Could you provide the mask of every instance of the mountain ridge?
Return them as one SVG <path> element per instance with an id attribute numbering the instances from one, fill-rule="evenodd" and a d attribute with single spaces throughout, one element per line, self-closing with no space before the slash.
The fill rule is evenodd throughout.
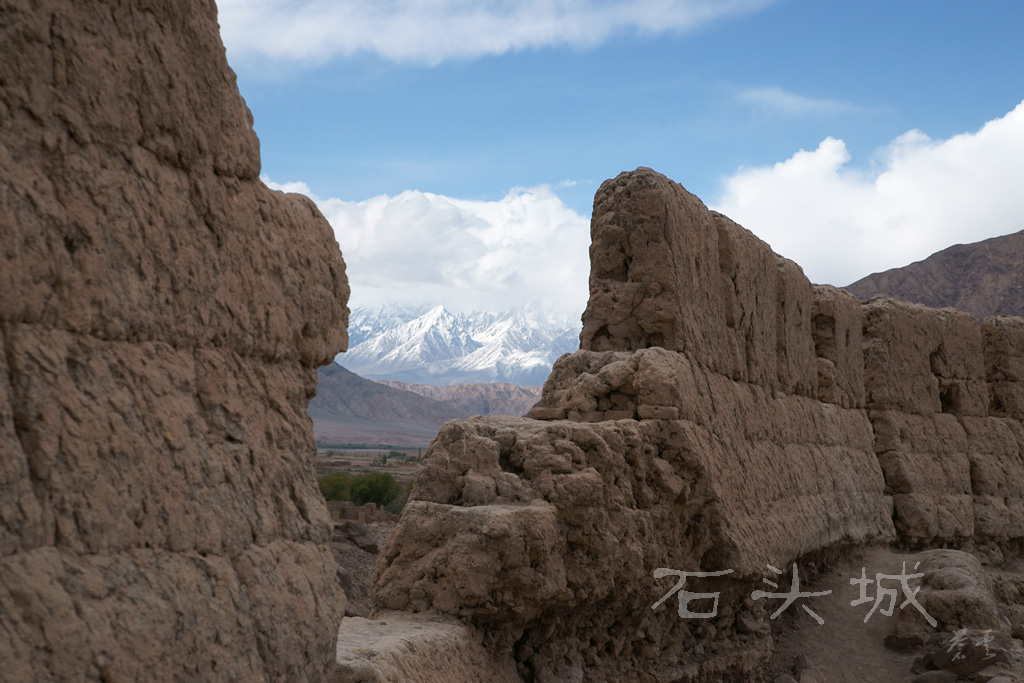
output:
<path id="1" fill-rule="evenodd" d="M 992 315 L 1024 316 L 1024 231 L 967 244 L 958 244 L 939 251 L 920 261 L 901 267 L 873 274 L 844 287 L 860 299 L 865 300 L 877 295 L 887 295 L 936 308 L 952 307 L 966 312 L 979 319 Z"/>
<path id="2" fill-rule="evenodd" d="M 541 387 L 525 387 L 509 383 L 472 383 L 441 386 L 417 384 L 409 384 L 393 380 L 381 380 L 377 383 L 412 392 L 432 399 L 448 403 L 467 415 L 504 415 L 521 416 L 527 414 L 531 407 L 541 399 Z"/>
<path id="3" fill-rule="evenodd" d="M 433 438 L 442 424 L 449 420 L 468 416 L 452 406 L 418 394 L 377 383 L 361 377 L 336 363 L 332 363 L 318 369 L 317 395 L 309 402 L 308 413 L 313 422 L 314 437 L 320 443 L 383 444 L 398 446 L 426 446 Z"/>
<path id="4" fill-rule="evenodd" d="M 560 317 L 546 315 L 528 307 L 497 313 L 491 312 L 457 313 L 439 305 L 428 309 L 412 307 L 391 306 L 355 309 L 351 315 L 350 333 L 352 341 L 349 352 L 337 358 L 338 362 L 362 377 L 373 380 L 391 380 L 405 383 L 437 386 L 502 382 L 523 386 L 541 387 L 557 357 L 578 349 L 579 327 Z"/>
<path id="5" fill-rule="evenodd" d="M 540 388 L 524 387 L 508 383 L 462 384 L 443 386 L 411 385 L 391 380 L 377 382 L 363 378 L 338 363 L 332 363 L 318 370 L 317 395 L 311 400 L 307 411 L 313 421 L 315 439 L 321 443 L 344 444 L 386 444 L 396 446 L 426 446 L 445 422 L 474 415 L 524 415 L 540 399 Z"/>

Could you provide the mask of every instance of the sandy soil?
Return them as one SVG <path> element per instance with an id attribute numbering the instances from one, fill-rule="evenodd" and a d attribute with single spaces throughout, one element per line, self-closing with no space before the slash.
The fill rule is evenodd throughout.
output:
<path id="1" fill-rule="evenodd" d="M 801 656 L 806 657 L 821 676 L 821 683 L 912 683 L 919 678 L 912 670 L 915 659 L 923 653 L 920 649 L 904 653 L 888 648 L 884 641 L 894 628 L 904 596 L 901 590 L 891 616 L 882 613 L 888 602 L 865 619 L 873 607 L 876 594 L 874 583 L 864 587 L 870 601 L 852 605 L 861 599 L 861 586 L 850 582 L 862 577 L 862 570 L 869 579 L 877 573 L 900 575 L 906 561 L 906 574 L 914 574 L 915 553 L 904 553 L 887 548 L 870 548 L 861 550 L 807 582 L 801 581 L 800 592 L 833 591 L 830 595 L 798 600 L 773 622 L 774 656 L 762 680 L 771 683 L 782 673 L 794 673 L 794 662 Z M 983 672 L 956 680 L 1007 683 L 1024 683 L 1024 662 L 1018 642 L 1007 665 L 999 665 L 1002 678 Z M 1019 562 L 998 568 L 985 567 L 990 576 L 1008 573 L 1021 577 L 1024 564 Z M 799 607 L 803 603 L 812 608 L 824 621 L 821 626 Z M 790 583 L 788 571 L 780 585 L 780 592 L 788 590 Z M 885 586 L 899 589 L 899 581 L 891 580 Z M 913 578 L 909 583 L 912 589 L 920 583 Z M 915 609 L 911 604 L 904 609 Z"/>
<path id="2" fill-rule="evenodd" d="M 908 683 L 914 679 L 911 669 L 916 653 L 902 654 L 886 647 L 883 640 L 892 631 L 903 596 L 899 596 L 893 616 L 886 616 L 877 609 L 865 623 L 865 618 L 874 604 L 874 584 L 867 586 L 867 596 L 873 598 L 871 602 L 850 606 L 859 599 L 861 587 L 850 582 L 854 578 L 861 578 L 863 569 L 869 579 L 876 573 L 899 574 L 905 560 L 908 574 L 913 573 L 913 554 L 903 554 L 882 548 L 872 548 L 842 560 L 812 581 L 806 583 L 801 579 L 800 591 L 806 592 L 833 591 L 830 595 L 800 599 L 774 620 L 775 653 L 765 680 L 771 681 L 778 673 L 791 672 L 794 659 L 800 655 L 806 656 L 829 683 L 854 683 L 877 682 Z M 799 607 L 805 603 L 825 621 L 821 626 Z M 780 582 L 780 593 L 790 588 L 790 575 L 787 571 Z M 919 585 L 911 580 L 910 586 Z M 899 582 L 891 582 L 895 588 Z"/>

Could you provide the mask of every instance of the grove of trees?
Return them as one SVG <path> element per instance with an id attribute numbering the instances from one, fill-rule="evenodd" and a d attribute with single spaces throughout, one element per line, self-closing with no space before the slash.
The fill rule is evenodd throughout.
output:
<path id="1" fill-rule="evenodd" d="M 335 472 L 318 478 L 319 487 L 325 499 L 331 501 L 350 501 L 357 505 L 373 502 L 382 507 L 388 507 L 399 500 L 403 503 L 408 491 L 403 489 L 389 473 L 369 472 L 353 476 L 339 472 Z"/>

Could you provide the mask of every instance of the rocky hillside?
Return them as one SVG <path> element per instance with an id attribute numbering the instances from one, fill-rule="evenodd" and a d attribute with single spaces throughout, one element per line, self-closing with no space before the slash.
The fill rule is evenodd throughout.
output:
<path id="1" fill-rule="evenodd" d="M 330 227 L 309 199 L 268 190 L 259 180 L 260 147 L 219 36 L 216 4 L 210 0 L 98 2 L 4 2 L 0 14 L 0 367 L 0 678 L 6 681 L 324 681 L 333 667 L 336 629 L 347 603 L 329 547 L 329 519 L 313 473 L 315 445 L 305 412 L 319 366 L 345 349 L 348 289 L 345 266 Z"/>
<path id="2" fill-rule="evenodd" d="M 315 438 L 322 443 L 409 446 L 425 446 L 433 439 L 441 425 L 448 420 L 480 414 L 524 415 L 540 398 L 540 389 L 500 383 L 492 384 L 469 384 L 445 386 L 411 385 L 393 381 L 374 382 L 363 378 L 333 362 L 318 371 L 317 396 L 310 401 L 308 412 L 313 421 Z"/>
<path id="3" fill-rule="evenodd" d="M 318 370 L 317 396 L 310 401 L 308 412 L 313 421 L 315 438 L 321 443 L 408 446 L 425 446 L 433 439 L 441 425 L 450 419 L 467 417 L 470 413 L 414 392 L 388 386 L 362 378 L 334 362 Z"/>
<path id="4" fill-rule="evenodd" d="M 966 311 L 980 320 L 990 315 L 1024 315 L 1024 231 L 965 245 L 957 245 L 941 251 L 919 262 L 867 276 L 845 288 L 863 301 L 877 295 L 885 295 L 938 308 L 951 307 Z"/>
<path id="5" fill-rule="evenodd" d="M 458 384 L 442 386 L 411 384 L 390 380 L 381 380 L 380 383 L 397 389 L 401 389 L 450 404 L 464 416 L 479 415 L 506 415 L 521 416 L 527 414 L 532 406 L 541 398 L 541 387 L 527 387 L 506 383 L 470 384 Z"/>

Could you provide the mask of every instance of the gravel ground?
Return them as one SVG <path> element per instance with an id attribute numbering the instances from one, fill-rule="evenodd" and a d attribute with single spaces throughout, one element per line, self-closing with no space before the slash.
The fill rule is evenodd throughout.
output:
<path id="1" fill-rule="evenodd" d="M 341 570 L 343 586 L 348 598 L 348 604 L 346 608 L 346 616 L 356 616 L 369 617 L 372 605 L 371 594 L 375 576 L 375 566 L 378 555 L 362 550 L 341 535 L 336 533 L 331 543 L 332 553 Z M 372 522 L 366 525 L 377 537 L 378 547 L 382 548 L 395 525 L 394 522 Z"/>

